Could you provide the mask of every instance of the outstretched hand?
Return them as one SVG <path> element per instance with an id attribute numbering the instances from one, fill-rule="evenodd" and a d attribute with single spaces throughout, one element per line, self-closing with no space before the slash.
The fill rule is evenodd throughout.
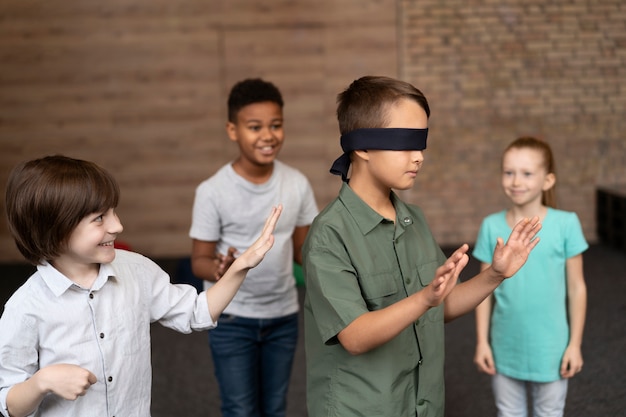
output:
<path id="1" fill-rule="evenodd" d="M 468 244 L 463 244 L 447 259 L 445 263 L 436 269 L 435 276 L 430 284 L 426 289 L 426 300 L 430 308 L 431 307 L 439 306 L 455 286 L 461 272 L 470 260 L 466 254 L 469 248 Z"/>
<path id="2" fill-rule="evenodd" d="M 270 250 L 274 243 L 274 237 L 273 233 L 283 208 L 281 204 L 272 208 L 272 212 L 266 221 L 260 236 L 237 260 L 242 263 L 242 267 L 248 269 L 257 266 L 263 259 L 266 253 Z"/>
<path id="3" fill-rule="evenodd" d="M 494 252 L 491 266 L 493 270 L 504 278 L 508 278 L 515 274 L 523 265 L 526 261 L 531 251 L 537 244 L 540 240 L 536 236 L 541 228 L 541 224 L 538 217 L 535 217 L 530 220 L 526 218 L 519 221 L 514 227 L 505 245 L 502 238 L 498 238 Z"/>

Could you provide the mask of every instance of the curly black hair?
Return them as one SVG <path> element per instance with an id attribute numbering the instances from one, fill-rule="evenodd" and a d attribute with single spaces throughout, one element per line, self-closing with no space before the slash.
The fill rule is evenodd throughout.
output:
<path id="1" fill-rule="evenodd" d="M 262 102 L 273 102 L 279 105 L 282 109 L 284 104 L 282 96 L 278 88 L 270 82 L 265 81 L 259 78 L 245 79 L 235 84 L 231 89 L 228 100 L 228 120 L 236 124 L 238 112 L 244 107 L 250 104 Z"/>

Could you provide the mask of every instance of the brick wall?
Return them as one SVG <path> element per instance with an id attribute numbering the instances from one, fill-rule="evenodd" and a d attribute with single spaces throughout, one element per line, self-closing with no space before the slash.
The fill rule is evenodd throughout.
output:
<path id="1" fill-rule="evenodd" d="M 596 184 L 626 183 L 626 139 L 624 119 L 626 107 L 626 6 L 619 0 L 496 1 L 492 0 L 423 0 L 419 1 L 402 1 L 401 76 L 421 88 L 430 100 L 432 110 L 427 164 L 415 189 L 405 194 L 406 198 L 423 206 L 432 227 L 442 243 L 473 242 L 482 217 L 507 206 L 499 185 L 499 167 L 501 151 L 509 142 L 522 135 L 534 135 L 549 141 L 555 154 L 557 169 L 557 193 L 560 207 L 579 214 L 587 239 L 596 240 L 594 194 Z"/>
<path id="2" fill-rule="evenodd" d="M 329 202 L 341 183 L 327 172 L 331 162 L 339 155 L 338 136 L 334 115 L 336 94 L 356 78 L 366 74 L 399 76 L 422 88 L 432 104 L 431 133 L 427 164 L 414 190 L 401 193 L 409 200 L 422 205 L 441 245 L 473 241 L 482 216 L 505 206 L 499 187 L 498 165 L 501 149 L 519 134 L 535 134 L 549 140 L 557 154 L 560 206 L 579 213 L 588 239 L 595 240 L 593 191 L 596 184 L 626 181 L 624 122 L 625 106 L 626 10 L 620 1 L 510 1 L 505 5 L 495 1 L 308 0 L 265 4 L 250 1 L 154 0 L 56 0 L 40 1 L 4 0 L 0 12 L 0 191 L 3 195 L 8 171 L 19 161 L 57 152 L 96 161 L 114 173 L 123 189 L 119 213 L 126 228 L 121 238 L 148 256 L 183 256 L 189 253 L 188 229 L 195 186 L 234 156 L 236 149 L 224 134 L 226 94 L 234 81 L 258 75 L 276 83 L 284 93 L 287 140 L 281 159 L 299 168 L 311 179 L 320 208 Z M 0 224 L 0 262 L 20 260 L 3 220 Z"/>

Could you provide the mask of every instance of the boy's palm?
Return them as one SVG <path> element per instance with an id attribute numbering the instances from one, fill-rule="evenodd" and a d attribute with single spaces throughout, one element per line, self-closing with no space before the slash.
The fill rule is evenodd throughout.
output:
<path id="1" fill-rule="evenodd" d="M 262 232 L 259 238 L 238 258 L 244 263 L 244 267 L 251 268 L 255 267 L 261 262 L 265 255 L 271 248 L 274 242 L 274 237 L 273 233 L 277 222 L 282 210 L 282 205 L 278 205 L 277 207 L 273 207 L 272 212 L 266 221 Z"/>
<path id="2" fill-rule="evenodd" d="M 523 219 L 516 224 L 506 244 L 504 244 L 502 239 L 498 238 L 496 247 L 494 251 L 493 260 L 491 265 L 494 271 L 506 278 L 510 277 L 516 273 L 523 265 L 526 261 L 529 254 L 539 241 L 539 239 L 536 235 L 542 227 L 537 216 L 532 219 Z"/>
<path id="3" fill-rule="evenodd" d="M 427 298 L 429 306 L 434 307 L 440 305 L 455 286 L 461 272 L 467 264 L 469 259 L 466 253 L 469 247 L 466 243 L 459 248 L 447 259 L 445 263 L 436 270 L 434 279 L 427 288 Z"/>

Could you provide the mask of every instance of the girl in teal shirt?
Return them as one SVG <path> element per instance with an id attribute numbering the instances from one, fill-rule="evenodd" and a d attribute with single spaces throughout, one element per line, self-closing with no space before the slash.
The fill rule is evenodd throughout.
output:
<path id="1" fill-rule="evenodd" d="M 525 264 L 517 273 L 518 278 L 504 281 L 476 310 L 476 324 L 477 342 L 474 361 L 480 371 L 493 376 L 492 386 L 499 417 L 525 417 L 527 412 L 527 389 L 531 390 L 533 417 L 563 416 L 568 379 L 581 371 L 583 363 L 581 347 L 586 310 L 586 291 L 582 263 L 582 254 L 588 247 L 576 214 L 556 209 L 554 161 L 550 147 L 546 142 L 530 137 L 523 137 L 516 140 L 505 149 L 502 162 L 502 187 L 511 204 L 510 209 L 489 215 L 482 223 L 473 254 L 482 263 L 481 268 L 490 266 L 495 238 L 509 236 L 512 227 L 520 218 L 539 216 L 543 226 L 538 235 L 541 240 Z"/>

